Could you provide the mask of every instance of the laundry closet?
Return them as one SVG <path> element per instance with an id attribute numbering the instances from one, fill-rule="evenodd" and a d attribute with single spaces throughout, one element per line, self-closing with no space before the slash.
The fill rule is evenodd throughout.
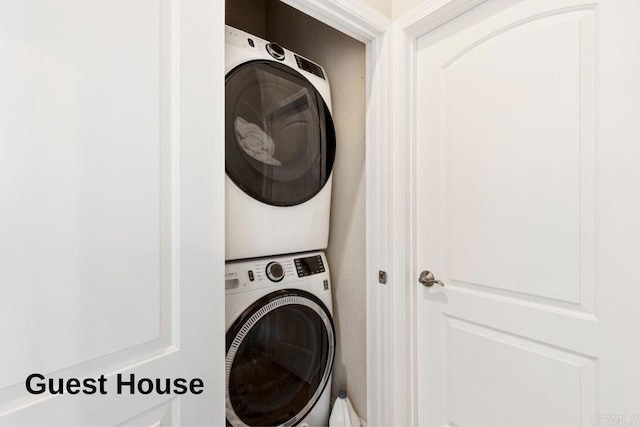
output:
<path id="1" fill-rule="evenodd" d="M 365 220 L 365 144 L 366 80 L 365 45 L 337 30 L 277 0 L 226 0 L 226 24 L 230 27 L 276 44 L 303 57 L 296 60 L 311 60 L 306 68 L 320 65 L 330 86 L 333 128 L 335 135 L 335 157 L 333 162 L 328 246 L 324 251 L 330 273 L 336 346 L 332 372 L 330 400 L 335 400 L 338 390 L 345 389 L 357 412 L 364 419 L 366 415 L 366 355 Z M 227 275 L 253 268 L 246 261 L 247 256 L 231 244 L 234 256 L 226 258 L 245 258 L 245 264 L 235 262 L 232 273 L 227 267 Z M 278 253 L 268 253 L 268 244 L 260 255 L 269 262 L 267 255 L 282 255 Z M 244 121 L 233 125 L 251 126 Z M 232 173 L 227 161 L 227 175 Z M 227 85 L 231 73 L 227 71 Z M 231 247 L 227 235 L 227 248 Z M 227 145 L 227 157 L 231 156 Z M 240 228 L 237 222 L 233 229 Z M 234 216 L 233 221 L 241 221 Z M 261 264 L 255 269 L 263 269 Z"/>

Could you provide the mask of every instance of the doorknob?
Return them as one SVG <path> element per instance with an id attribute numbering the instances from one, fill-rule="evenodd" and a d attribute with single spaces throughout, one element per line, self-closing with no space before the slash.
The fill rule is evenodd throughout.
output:
<path id="1" fill-rule="evenodd" d="M 418 280 L 419 282 L 420 283 L 426 287 L 430 287 L 434 285 L 435 284 L 437 284 L 443 287 L 445 286 L 443 282 L 440 281 L 435 279 L 434 274 L 429 271 L 422 271 L 420 275 Z"/>

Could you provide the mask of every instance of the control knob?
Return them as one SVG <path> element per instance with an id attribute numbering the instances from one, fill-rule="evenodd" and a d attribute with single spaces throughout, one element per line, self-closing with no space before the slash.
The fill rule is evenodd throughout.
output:
<path id="1" fill-rule="evenodd" d="M 284 277 L 284 270 L 281 264 L 277 262 L 270 262 L 266 267 L 266 274 L 269 279 L 273 282 L 277 282 L 281 281 Z"/>
<path id="2" fill-rule="evenodd" d="M 278 60 L 284 60 L 285 58 L 285 50 L 279 45 L 275 43 L 269 43 L 266 45 L 266 49 L 271 56 Z"/>

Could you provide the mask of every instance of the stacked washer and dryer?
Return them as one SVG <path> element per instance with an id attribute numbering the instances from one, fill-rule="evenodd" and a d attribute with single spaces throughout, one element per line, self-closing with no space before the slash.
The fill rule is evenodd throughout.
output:
<path id="1" fill-rule="evenodd" d="M 327 425 L 329 416 L 331 380 L 336 338 L 332 315 L 331 289 L 328 264 L 323 251 L 328 243 L 332 174 L 336 143 L 331 113 L 330 88 L 323 68 L 300 55 L 240 30 L 227 26 L 226 31 L 226 301 L 226 406 L 227 426 Z"/>

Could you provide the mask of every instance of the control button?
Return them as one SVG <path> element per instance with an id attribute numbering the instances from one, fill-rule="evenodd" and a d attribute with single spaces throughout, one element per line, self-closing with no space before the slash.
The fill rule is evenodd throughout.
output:
<path id="1" fill-rule="evenodd" d="M 266 45 L 266 49 L 270 55 L 276 59 L 281 60 L 285 59 L 285 52 L 283 48 L 279 45 L 275 43 L 269 43 Z"/>
<path id="2" fill-rule="evenodd" d="M 267 276 L 272 282 L 277 282 L 281 281 L 284 277 L 284 270 L 281 264 L 277 262 L 272 262 L 267 265 L 265 270 Z"/>
<path id="3" fill-rule="evenodd" d="M 254 274 L 252 270 L 249 270 L 248 272 L 248 276 L 250 281 L 254 281 Z"/>
<path id="4" fill-rule="evenodd" d="M 253 47 L 255 46 L 253 40 L 250 38 L 247 39 L 248 41 L 249 46 Z"/>

